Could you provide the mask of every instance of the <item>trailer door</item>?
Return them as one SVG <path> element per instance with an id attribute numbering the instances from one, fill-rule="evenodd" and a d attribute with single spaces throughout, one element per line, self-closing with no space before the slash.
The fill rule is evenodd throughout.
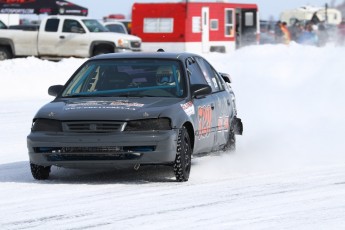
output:
<path id="1" fill-rule="evenodd" d="M 236 9 L 236 47 L 239 48 L 244 46 L 249 45 L 257 44 L 258 22 L 258 18 L 257 9 Z"/>
<path id="2" fill-rule="evenodd" d="M 205 53 L 209 52 L 209 8 L 207 7 L 202 7 L 202 52 Z"/>

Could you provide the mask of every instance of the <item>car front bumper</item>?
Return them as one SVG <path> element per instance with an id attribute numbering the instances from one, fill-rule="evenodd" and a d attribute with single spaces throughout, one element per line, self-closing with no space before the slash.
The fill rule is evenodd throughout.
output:
<path id="1" fill-rule="evenodd" d="M 116 47 L 115 50 L 116 53 L 120 53 L 131 52 L 138 52 L 142 51 L 141 48 L 137 48 L 127 47 L 129 48 L 125 47 Z"/>
<path id="2" fill-rule="evenodd" d="M 146 165 L 155 164 L 172 164 L 176 156 L 176 151 L 178 130 L 173 130 L 163 131 L 127 132 L 94 134 L 68 133 L 38 132 L 31 132 L 27 138 L 27 145 L 29 154 L 30 162 L 38 165 L 45 166 L 55 165 L 60 167 L 73 168 L 92 168 L 117 167 L 115 166 L 123 167 L 132 166 L 138 164 Z"/>

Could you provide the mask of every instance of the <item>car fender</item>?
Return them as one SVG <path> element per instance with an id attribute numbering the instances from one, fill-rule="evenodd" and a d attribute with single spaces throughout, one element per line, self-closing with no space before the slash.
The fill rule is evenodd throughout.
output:
<path id="1" fill-rule="evenodd" d="M 176 129 L 180 129 L 184 126 L 186 126 L 189 132 L 190 136 L 193 135 L 193 137 L 190 137 L 194 139 L 194 132 L 197 121 L 197 118 L 195 109 L 194 105 L 191 101 L 189 102 L 181 101 L 181 102 L 174 106 L 169 108 L 168 110 L 163 111 L 160 115 L 160 117 L 169 117 L 171 120 L 172 124 L 172 128 Z"/>
<path id="2" fill-rule="evenodd" d="M 167 110 L 163 111 L 159 116 L 160 117 L 167 117 L 171 119 L 172 127 L 174 129 L 180 129 L 184 126 L 186 127 L 189 134 L 189 136 L 191 140 L 192 149 L 194 149 L 195 139 L 195 127 L 197 122 L 197 118 L 195 109 L 194 105 L 191 101 L 187 102 L 183 101 L 174 106 L 172 106 Z"/>

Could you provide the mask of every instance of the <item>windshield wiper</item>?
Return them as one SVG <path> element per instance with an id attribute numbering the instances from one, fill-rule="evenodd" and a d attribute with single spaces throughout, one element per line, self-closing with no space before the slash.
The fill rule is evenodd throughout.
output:
<path id="1" fill-rule="evenodd" d="M 110 97 L 109 95 L 93 94 L 76 94 L 72 95 L 65 96 L 62 98 L 71 98 L 86 97 Z"/>

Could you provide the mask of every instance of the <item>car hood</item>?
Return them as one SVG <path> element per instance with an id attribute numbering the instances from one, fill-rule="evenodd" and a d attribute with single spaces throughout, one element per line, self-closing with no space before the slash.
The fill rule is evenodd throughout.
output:
<path id="1" fill-rule="evenodd" d="M 158 118 L 164 111 L 173 109 L 174 107 L 179 105 L 183 99 L 177 98 L 154 98 L 150 97 L 151 98 L 86 98 L 88 99 L 82 98 L 64 99 L 56 100 L 43 106 L 38 112 L 35 117 L 38 118 L 44 118 L 62 120 L 130 120 L 150 118 Z"/>

